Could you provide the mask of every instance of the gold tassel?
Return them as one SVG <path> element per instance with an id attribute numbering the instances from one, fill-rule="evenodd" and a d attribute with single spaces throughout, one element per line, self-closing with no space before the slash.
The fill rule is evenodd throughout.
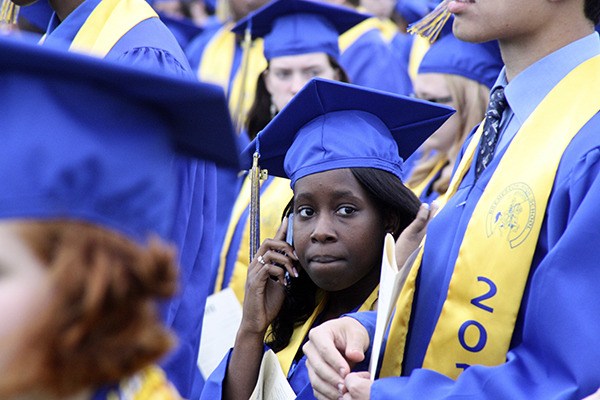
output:
<path id="1" fill-rule="evenodd" d="M 420 20 L 412 24 L 408 27 L 407 32 L 413 34 L 417 34 L 429 40 L 429 43 L 434 43 L 437 39 L 441 31 L 448 20 L 451 14 L 448 10 L 448 5 L 451 0 L 443 0 L 435 9 Z"/>
<path id="2" fill-rule="evenodd" d="M 16 28 L 18 14 L 20 7 L 16 5 L 10 0 L 2 0 L 0 8 L 0 29 L 4 30 L 8 30 Z"/>
<path id="3" fill-rule="evenodd" d="M 268 175 L 268 170 L 263 170 L 259 167 L 258 162 L 260 155 L 258 148 L 253 157 L 253 162 L 250 171 L 251 194 L 250 205 L 250 237 L 249 250 L 250 262 L 253 260 L 260 244 L 260 181 L 266 179 Z"/>

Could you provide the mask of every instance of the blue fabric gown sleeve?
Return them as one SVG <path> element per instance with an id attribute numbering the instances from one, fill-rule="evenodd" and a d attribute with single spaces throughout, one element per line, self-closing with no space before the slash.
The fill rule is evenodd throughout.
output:
<path id="1" fill-rule="evenodd" d="M 226 376 L 228 366 L 232 352 L 231 348 L 217 367 L 206 380 L 200 399 L 201 400 L 207 400 L 222 399 L 224 381 Z"/>
<path id="2" fill-rule="evenodd" d="M 176 222 L 172 232 L 172 240 L 179 249 L 180 280 L 179 287 L 179 294 L 172 299 L 167 306 L 166 324 L 174 330 L 178 337 L 178 345 L 162 364 L 169 377 L 183 396 L 189 399 L 197 379 L 200 384 L 204 381 L 197 366 L 197 361 L 202 323 L 202 316 L 209 290 L 207 277 L 210 273 L 209 269 L 214 237 L 216 214 L 216 168 L 213 163 L 181 157 L 175 161 L 179 178 L 178 203 Z"/>
<path id="3" fill-rule="evenodd" d="M 136 25 L 120 39 L 106 56 L 107 59 L 127 64 L 134 67 L 148 69 L 154 72 L 166 73 L 188 79 L 195 79 L 186 57 L 174 36 L 164 24 L 157 18 L 149 18 Z"/>
<path id="4" fill-rule="evenodd" d="M 374 29 L 367 32 L 359 38 L 342 53 L 340 59 L 340 63 L 348 74 L 351 82 L 358 85 L 400 94 L 410 94 L 404 93 L 406 89 L 400 79 L 402 73 L 399 60 L 395 56 L 387 43 L 383 41 L 378 30 Z"/>
<path id="5" fill-rule="evenodd" d="M 352 313 L 344 315 L 345 316 L 353 318 L 357 320 L 367 330 L 369 337 L 369 342 L 372 343 L 375 331 L 376 321 L 377 316 L 376 311 L 365 311 L 361 312 Z"/>
<path id="6" fill-rule="evenodd" d="M 183 78 L 190 79 L 190 74 L 189 67 L 183 65 L 171 54 L 161 49 L 144 47 L 142 48 L 136 48 L 123 54 L 114 60 L 137 68 L 141 68 L 153 71 L 164 71 L 170 74 Z"/>
<path id="7" fill-rule="evenodd" d="M 593 148 L 574 162 L 572 168 L 560 168 L 551 195 L 533 263 L 534 268 L 524 298 L 511 349 L 504 364 L 495 367 L 471 366 L 455 381 L 431 370 L 417 369 L 408 377 L 385 378 L 374 382 L 371 393 L 371 399 L 410 399 L 414 398 L 445 399 L 580 399 L 594 392 L 600 385 L 600 375 L 597 368 L 600 352 L 597 341 L 600 336 L 600 325 L 596 323 L 600 306 L 597 284 L 600 280 L 598 261 L 600 257 L 600 236 L 598 232 L 600 217 L 597 207 L 600 202 L 600 148 Z M 576 137 L 571 145 L 577 148 L 585 139 Z"/>

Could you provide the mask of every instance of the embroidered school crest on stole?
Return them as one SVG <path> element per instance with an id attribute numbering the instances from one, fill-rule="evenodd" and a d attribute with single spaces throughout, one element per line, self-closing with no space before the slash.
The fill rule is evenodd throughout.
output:
<path id="1" fill-rule="evenodd" d="M 530 186 L 523 182 L 517 182 L 506 187 L 496 198 L 490 207 L 487 215 L 486 224 L 486 234 L 488 238 L 494 236 L 505 238 L 511 248 L 515 248 L 524 242 L 532 230 L 536 215 L 536 205 L 535 196 Z"/>

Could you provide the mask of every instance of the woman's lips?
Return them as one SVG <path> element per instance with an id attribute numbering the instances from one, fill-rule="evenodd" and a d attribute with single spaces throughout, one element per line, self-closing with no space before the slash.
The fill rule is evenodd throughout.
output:
<path id="1" fill-rule="evenodd" d="M 335 262 L 339 260 L 339 258 L 338 257 L 322 255 L 320 256 L 315 256 L 310 258 L 310 262 L 325 264 Z"/>

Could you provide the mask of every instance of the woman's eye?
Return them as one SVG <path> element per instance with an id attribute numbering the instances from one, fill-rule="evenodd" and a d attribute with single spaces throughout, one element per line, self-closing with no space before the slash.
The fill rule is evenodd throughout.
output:
<path id="1" fill-rule="evenodd" d="M 291 76 L 291 72 L 286 70 L 277 70 L 273 72 L 277 78 L 283 80 L 287 79 Z"/>
<path id="2" fill-rule="evenodd" d="M 356 210 L 355 208 L 348 206 L 343 206 L 338 209 L 338 213 L 342 214 L 343 215 L 348 215 L 353 214 Z"/>
<path id="3" fill-rule="evenodd" d="M 301 208 L 298 212 L 299 215 L 306 218 L 311 216 L 314 214 L 314 210 L 313 210 L 309 208 Z"/>

